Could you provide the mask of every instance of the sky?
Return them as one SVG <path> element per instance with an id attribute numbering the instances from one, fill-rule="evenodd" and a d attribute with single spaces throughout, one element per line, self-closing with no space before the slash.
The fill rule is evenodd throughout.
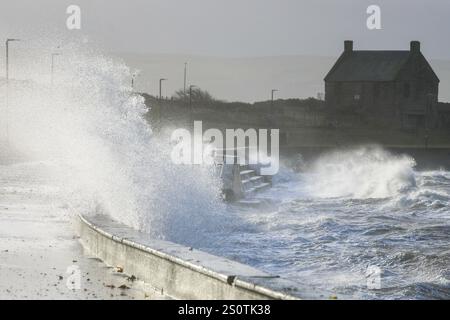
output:
<path id="1" fill-rule="evenodd" d="M 318 93 L 323 92 L 323 78 L 343 49 L 343 40 L 353 39 L 355 49 L 378 50 L 408 50 L 411 39 L 421 41 L 423 53 L 430 61 L 441 79 L 440 94 L 441 101 L 450 101 L 450 63 L 441 60 L 450 61 L 450 43 L 447 39 L 450 28 L 450 0 L 0 0 L 0 50 L 4 43 L 2 39 L 9 37 L 34 40 L 57 35 L 62 38 L 87 39 L 95 48 L 124 59 L 129 67 L 140 72 L 136 82 L 136 90 L 158 95 L 160 78 L 169 78 L 164 84 L 164 93 L 169 96 L 183 86 L 184 62 L 189 62 L 188 73 L 188 83 L 202 87 L 219 99 L 250 102 L 268 99 L 273 88 L 278 88 L 277 98 L 316 97 Z M 66 21 L 69 16 L 66 11 L 70 5 L 78 5 L 81 10 L 81 30 L 67 30 Z M 366 23 L 368 17 L 367 8 L 374 4 L 381 8 L 381 30 L 368 30 Z M 25 47 L 31 42 L 12 45 L 13 56 L 17 58 Z M 4 58 L 0 53 L 0 77 L 4 72 Z M 16 65 L 13 74 L 17 79 L 21 76 Z"/>
<path id="2" fill-rule="evenodd" d="M 343 39 L 354 39 L 356 49 L 407 49 L 411 40 L 422 40 L 424 52 L 429 58 L 450 60 L 450 41 L 446 41 L 450 24 L 450 1 L 446 0 L 220 0 L 22 0 L 2 0 L 0 4 L 0 38 L 28 35 L 37 30 L 88 35 L 90 39 L 109 51 L 117 52 L 189 54 L 210 56 L 239 57 L 294 55 L 309 55 L 336 56 L 341 52 Z M 67 18 L 66 9 L 71 3 L 80 6 L 82 22 L 81 30 L 67 30 L 65 23 Z M 381 30 L 370 30 L 366 27 L 367 7 L 375 3 L 381 7 Z"/>

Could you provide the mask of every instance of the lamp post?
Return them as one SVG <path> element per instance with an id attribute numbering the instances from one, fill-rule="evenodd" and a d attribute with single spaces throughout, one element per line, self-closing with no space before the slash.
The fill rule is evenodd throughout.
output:
<path id="1" fill-rule="evenodd" d="M 159 99 L 162 100 L 162 83 L 163 81 L 167 81 L 169 79 L 161 78 L 159 81 Z"/>
<path id="2" fill-rule="evenodd" d="M 134 91 L 134 87 L 135 83 L 136 74 L 133 74 L 131 80 L 131 85 L 132 91 Z"/>
<path id="3" fill-rule="evenodd" d="M 16 41 L 20 41 L 20 39 L 12 39 L 8 38 L 6 41 L 6 80 L 8 83 L 9 77 L 9 43 L 12 42 Z"/>
<path id="4" fill-rule="evenodd" d="M 52 53 L 51 58 L 51 85 L 53 88 L 54 80 L 54 61 L 56 56 L 60 56 L 62 54 L 58 53 Z"/>
<path id="5" fill-rule="evenodd" d="M 185 62 L 184 65 L 184 92 L 183 90 L 184 94 L 186 94 L 186 90 L 187 74 L 187 62 Z"/>
<path id="6" fill-rule="evenodd" d="M 6 41 L 6 95 L 5 93 L 6 99 L 6 111 L 5 109 L 6 117 L 6 135 L 8 146 L 9 144 L 9 43 L 12 42 L 16 41 L 20 41 L 20 39 L 14 39 L 8 38 Z"/>
<path id="7" fill-rule="evenodd" d="M 272 89 L 271 92 L 271 107 L 273 110 L 274 102 L 274 93 L 280 91 L 277 89 Z"/>

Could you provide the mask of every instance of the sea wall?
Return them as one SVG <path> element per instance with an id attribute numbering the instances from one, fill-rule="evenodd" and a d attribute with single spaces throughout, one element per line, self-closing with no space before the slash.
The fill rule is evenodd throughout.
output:
<path id="1" fill-rule="evenodd" d="M 133 275 L 164 295 L 177 299 L 228 299 L 233 300 L 256 299 L 300 299 L 297 284 L 274 275 L 266 273 L 246 265 L 170 242 L 152 239 L 147 235 L 111 220 L 109 217 L 100 215 L 89 217 L 78 215 L 75 221 L 76 228 L 83 246 L 92 254 L 111 266 L 120 266 L 126 274 Z"/>

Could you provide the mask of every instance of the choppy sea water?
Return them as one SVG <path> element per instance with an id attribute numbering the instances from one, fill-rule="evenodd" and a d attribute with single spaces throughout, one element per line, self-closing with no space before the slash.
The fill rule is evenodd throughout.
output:
<path id="1" fill-rule="evenodd" d="M 276 180 L 273 188 L 257 196 L 264 204 L 256 208 L 229 207 L 229 213 L 234 222 L 218 232 L 210 232 L 208 244 L 204 249 L 291 279 L 311 289 L 310 294 L 331 293 L 339 298 L 360 299 L 450 299 L 450 214 L 449 210 L 450 192 L 450 171 L 419 172 L 414 170 L 414 160 L 408 157 L 395 157 L 382 150 L 359 149 L 347 152 L 334 153 L 317 161 L 313 167 L 301 172 L 284 169 Z"/>
<path id="2" fill-rule="evenodd" d="M 198 208 L 193 206 L 165 221 L 164 238 L 236 260 L 295 281 L 308 298 L 325 298 L 335 294 L 339 299 L 450 299 L 450 215 L 449 211 L 450 191 L 450 171 L 433 171 L 421 172 L 414 170 L 414 160 L 408 157 L 395 157 L 380 149 L 358 149 L 329 155 L 303 170 L 297 171 L 285 167 L 275 179 L 273 188 L 253 197 L 262 203 L 256 207 L 244 207 L 234 204 L 217 206 L 217 211 L 204 215 L 191 213 Z M 59 165 L 51 162 L 38 162 L 0 166 L 0 180 L 3 200 L 8 202 L 7 195 L 14 195 L 23 191 L 44 194 L 50 193 L 68 206 L 73 206 L 73 193 L 67 192 L 53 175 Z M 77 210 L 96 210 L 94 206 L 78 206 Z M 158 212 L 148 212 L 156 216 Z"/>

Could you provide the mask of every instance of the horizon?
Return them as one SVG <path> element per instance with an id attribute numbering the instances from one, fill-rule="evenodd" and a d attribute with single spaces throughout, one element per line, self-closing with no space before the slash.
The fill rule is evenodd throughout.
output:
<path id="1" fill-rule="evenodd" d="M 122 61 L 132 70 L 141 72 L 135 80 L 136 90 L 154 96 L 158 95 L 158 81 L 161 76 L 169 78 L 164 84 L 163 95 L 170 97 L 178 90 L 183 87 L 183 78 L 184 62 L 188 60 L 188 83 L 192 83 L 209 92 L 215 99 L 230 102 L 237 102 L 252 103 L 270 100 L 270 87 L 278 87 L 279 91 L 274 99 L 298 99 L 317 98 L 317 94 L 324 91 L 324 78 L 340 54 L 336 56 L 293 55 L 281 56 L 249 57 L 237 57 L 152 53 L 118 52 L 105 53 L 117 60 Z M 425 55 L 440 79 L 440 89 L 439 98 L 441 102 L 450 102 L 450 91 L 444 89 L 450 86 L 450 60 L 430 59 Z M 20 68 L 12 68 L 12 77 L 17 77 L 17 80 L 27 80 Z M 4 79 L 3 62 L 0 57 L 0 80 Z M 241 83 L 252 83 L 251 87 L 243 87 Z M 17 49 L 12 48 L 12 53 Z"/>

